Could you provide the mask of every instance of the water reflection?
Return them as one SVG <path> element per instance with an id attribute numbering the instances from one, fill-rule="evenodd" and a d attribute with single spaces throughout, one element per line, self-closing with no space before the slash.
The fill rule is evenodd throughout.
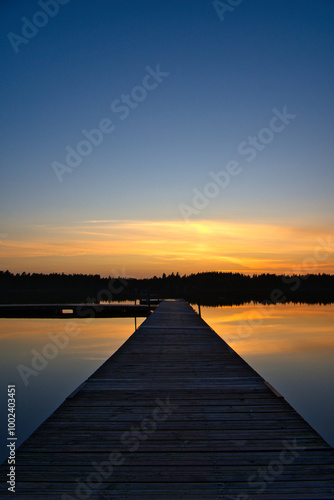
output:
<path id="1" fill-rule="evenodd" d="M 332 423 L 334 412 L 334 305 L 308 305 L 278 304 L 271 307 L 258 304 L 245 304 L 240 306 L 212 308 L 202 307 L 202 318 L 239 354 L 262 376 L 272 384 L 285 398 L 330 444 L 334 447 L 334 432 Z"/>
<path id="2" fill-rule="evenodd" d="M 76 388 L 122 345 L 135 329 L 134 318 L 114 318 L 112 319 L 94 319 L 90 321 L 86 319 L 65 320 L 61 319 L 0 319 L 0 336 L 1 350 L 0 359 L 1 371 L 0 386 L 1 400 L 5 402 L 8 384 L 16 384 L 17 424 L 18 445 L 25 440 L 64 400 Z M 7 416 L 6 405 L 2 403 L 0 417 L 0 462 L 6 459 L 6 444 L 5 446 Z M 136 322 L 137 328 L 145 318 L 138 318 Z M 76 335 L 69 334 L 71 324 Z"/>

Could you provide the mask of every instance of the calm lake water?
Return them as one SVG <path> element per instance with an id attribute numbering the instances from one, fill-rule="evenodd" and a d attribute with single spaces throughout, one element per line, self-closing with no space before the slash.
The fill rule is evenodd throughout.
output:
<path id="1" fill-rule="evenodd" d="M 202 317 L 217 333 L 261 375 L 275 387 L 296 410 L 334 447 L 333 416 L 334 412 L 334 305 L 277 305 L 270 308 L 260 305 L 248 304 L 240 306 L 212 308 L 201 307 Z M 134 332 L 134 319 L 74 319 L 0 319 L 1 363 L 1 393 L 0 436 L 1 440 L 0 461 L 5 460 L 7 455 L 5 442 L 7 425 L 7 384 L 16 384 L 17 418 L 17 430 L 18 444 L 25 440 L 64 400 L 74 390 L 102 364 Z M 44 352 L 48 357 L 45 362 L 39 355 Z M 137 322 L 137 326 L 145 319 L 141 318 Z"/>

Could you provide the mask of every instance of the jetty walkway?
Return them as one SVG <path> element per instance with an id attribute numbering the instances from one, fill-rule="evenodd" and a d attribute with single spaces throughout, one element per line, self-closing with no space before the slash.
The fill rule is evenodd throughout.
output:
<path id="1" fill-rule="evenodd" d="M 31 499 L 40 500 L 64 499 L 209 500 L 217 499 L 236 500 L 317 500 L 334 499 L 334 451 L 306 421 L 258 374 L 210 328 L 186 302 L 180 301 L 163 301 L 126 342 L 53 413 L 16 452 L 16 494 L 6 492 L 4 475 L 9 471 L 7 462 L 1 466 L 1 498 Z"/>
<path id="2" fill-rule="evenodd" d="M 87 318 L 102 318 L 125 317 L 147 317 L 154 309 L 157 305 L 148 303 L 145 306 L 143 303 L 134 305 L 121 303 L 117 304 L 34 304 L 12 305 L 0 305 L 0 318 Z"/>

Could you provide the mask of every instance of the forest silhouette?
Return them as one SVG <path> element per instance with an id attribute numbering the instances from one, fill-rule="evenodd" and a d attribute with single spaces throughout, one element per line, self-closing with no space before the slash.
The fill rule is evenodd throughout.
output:
<path id="1" fill-rule="evenodd" d="M 14 274 L 8 271 L 0 271 L 0 303 L 4 304 L 63 303 L 98 303 L 102 301 L 119 301 L 143 299 L 183 298 L 191 303 L 216 306 L 225 305 L 235 305 L 250 302 L 271 303 L 300 302 L 326 304 L 334 302 L 334 275 L 328 274 L 288 275 L 262 274 L 250 276 L 239 273 L 223 272 L 205 272 L 182 276 L 178 273 L 143 279 L 139 279 L 123 277 L 102 277 L 97 274 L 75 274 L 53 273 L 49 274 L 33 273 Z"/>

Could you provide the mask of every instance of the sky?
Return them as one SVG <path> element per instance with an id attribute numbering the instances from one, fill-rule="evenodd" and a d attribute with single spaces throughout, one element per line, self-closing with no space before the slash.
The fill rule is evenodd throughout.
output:
<path id="1" fill-rule="evenodd" d="M 187 274 L 205 271 L 228 271 L 250 273 L 334 272 L 333 192 L 334 8 L 333 0 L 247 0 L 205 1 L 101 0 L 94 2 L 87 0 L 3 0 L 0 7 L 2 113 L 0 119 L 2 148 L 0 178 L 0 269 L 16 272 L 96 273 L 105 276 L 149 277 L 174 272 Z"/>

